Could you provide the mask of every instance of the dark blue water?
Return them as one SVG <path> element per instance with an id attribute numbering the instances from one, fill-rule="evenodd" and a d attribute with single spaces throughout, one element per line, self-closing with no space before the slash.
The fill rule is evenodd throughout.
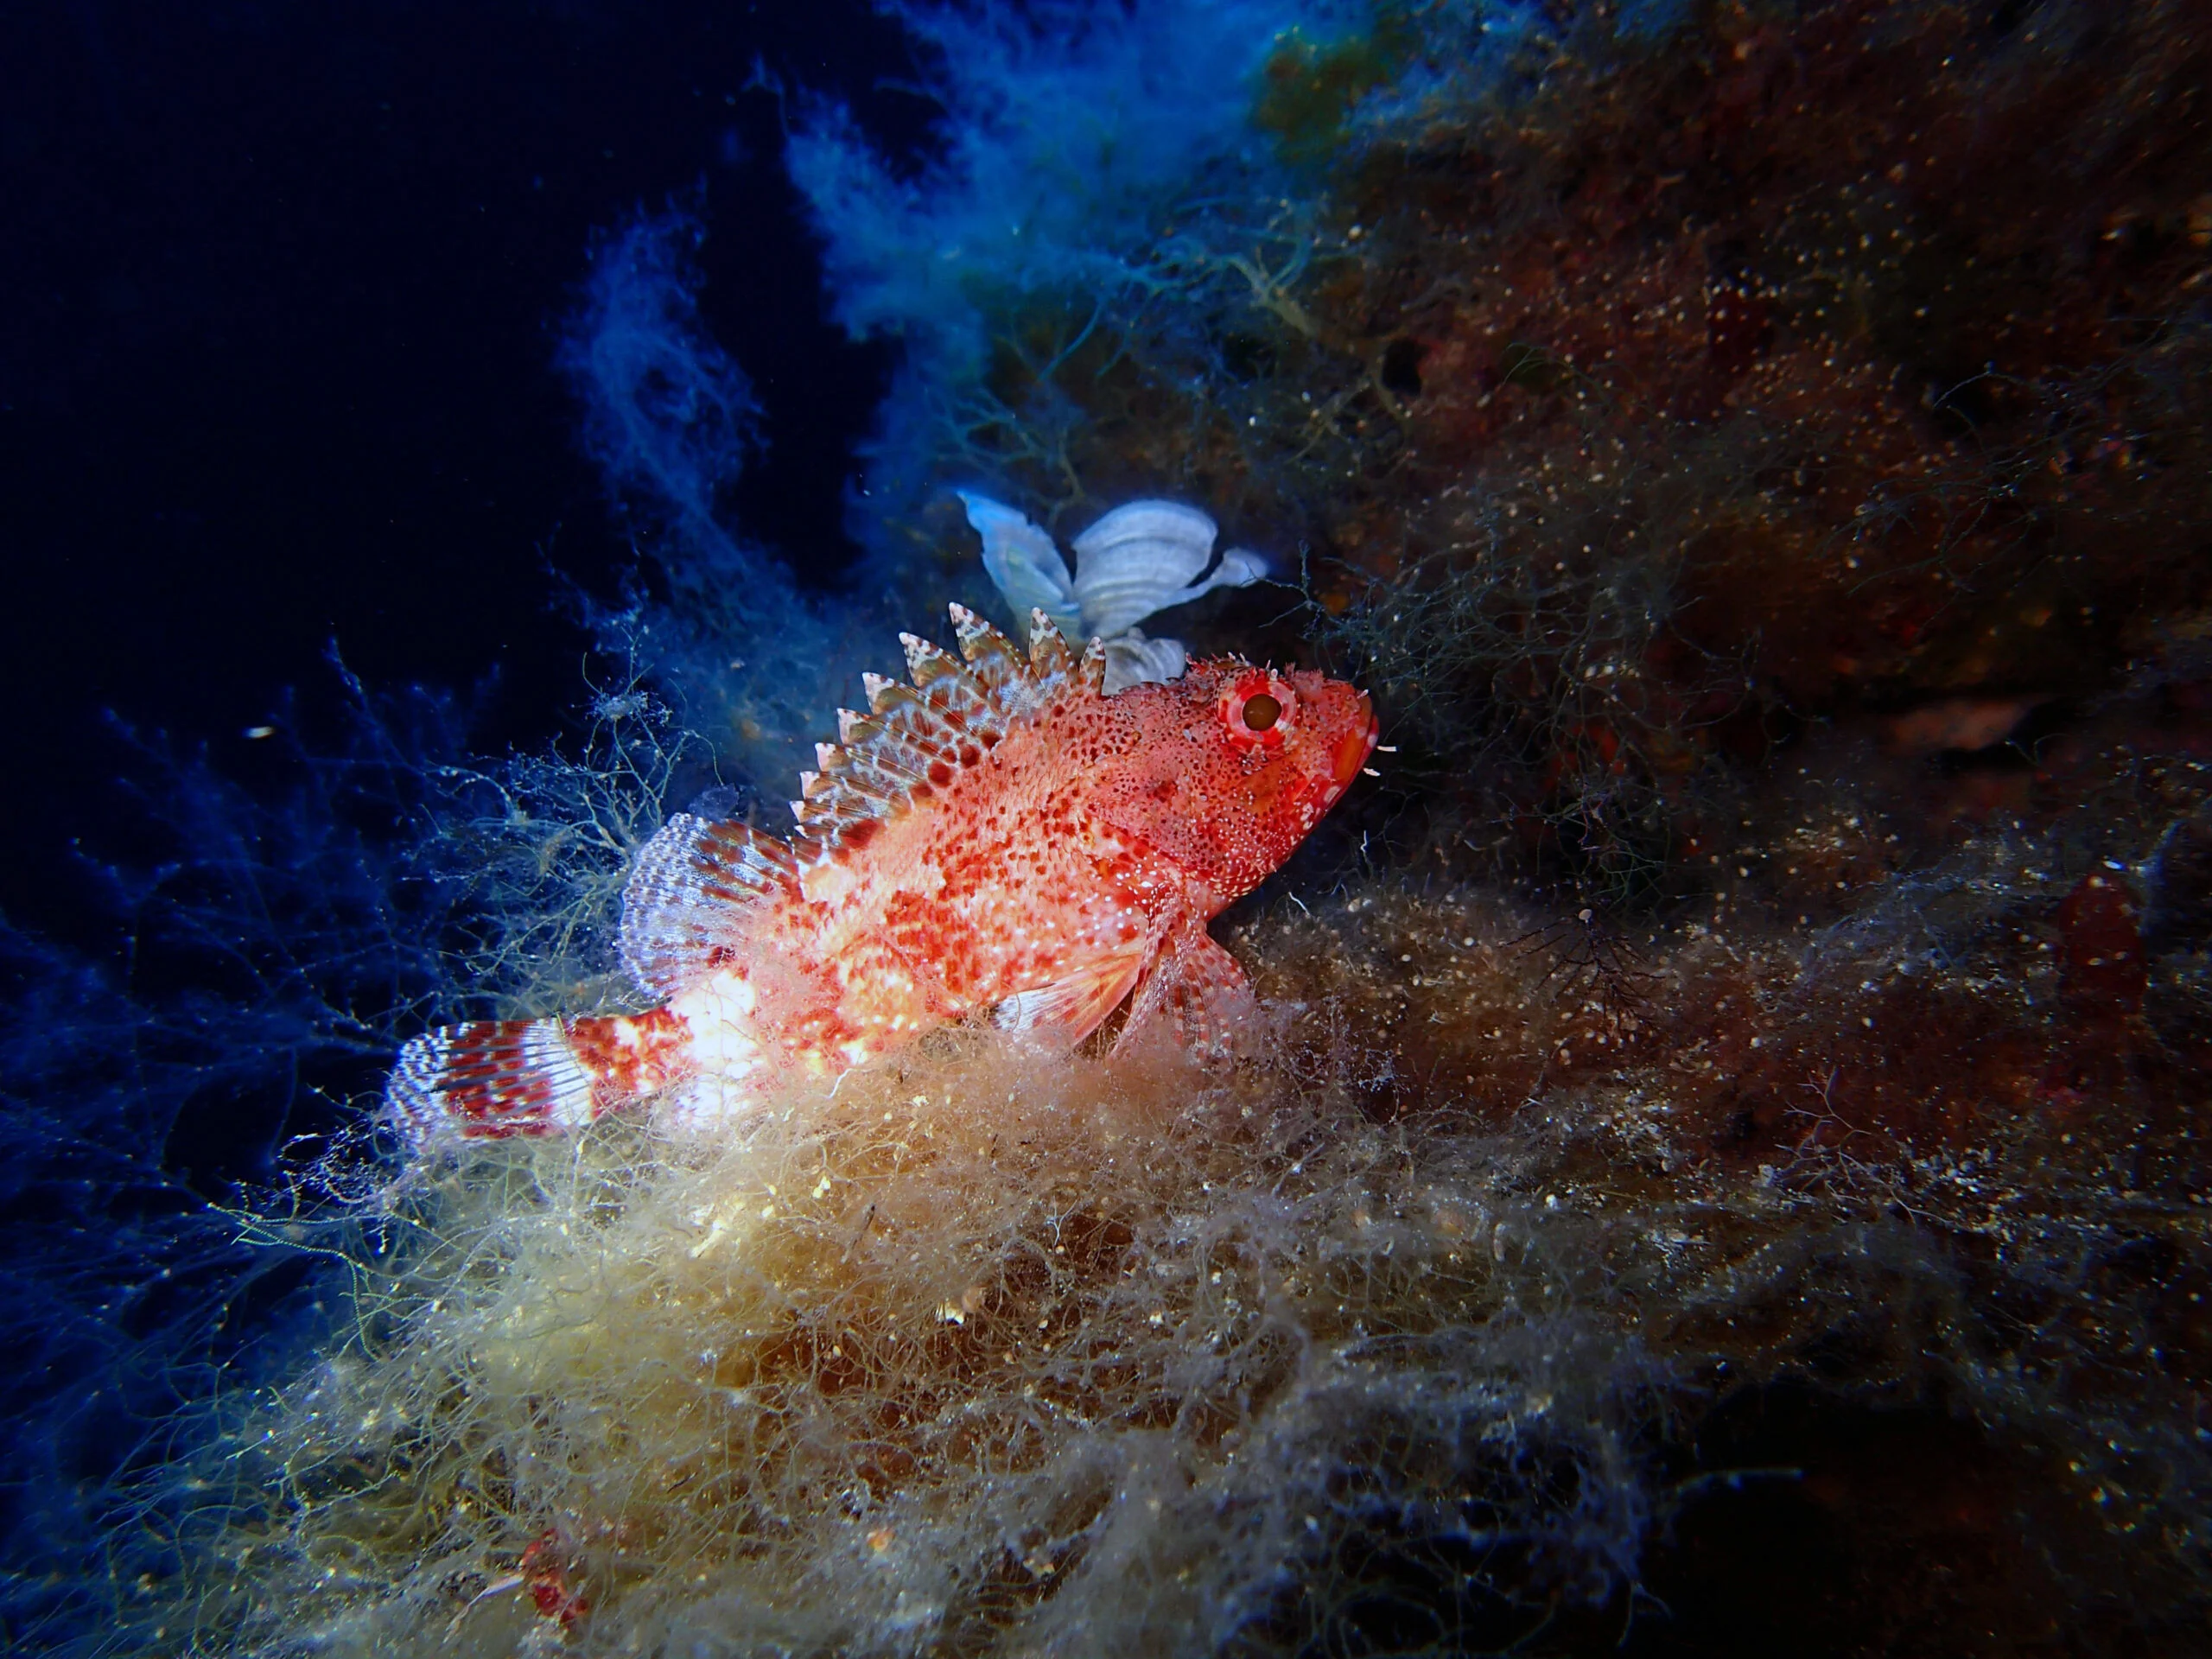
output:
<path id="1" fill-rule="evenodd" d="M 101 785 L 118 767 L 100 712 L 206 740 L 241 766 L 254 764 L 238 734 L 267 720 L 281 688 L 321 689 L 327 642 L 373 681 L 467 685 L 499 672 L 481 737 L 492 748 L 544 739 L 572 696 L 583 634 L 556 612 L 553 573 L 606 593 L 630 559 L 598 475 L 575 441 L 580 410 L 551 363 L 595 230 L 674 194 L 700 203 L 716 232 L 702 247 L 703 314 L 751 374 L 771 434 L 733 505 L 759 535 L 818 580 L 848 559 L 841 494 L 885 374 L 885 357 L 825 325 L 815 253 L 781 167 L 780 105 L 755 73 L 846 95 L 895 149 L 922 138 L 929 104 L 893 89 L 912 67 L 900 34 L 863 5 L 780 6 L 188 7 L 96 3 L 16 6 L 0 24 L 0 238 L 8 246 L 0 327 L 0 514 L 4 514 L 7 701 L 27 711 L 6 802 L 0 910 L 73 934 L 83 906 L 65 871 L 71 837 L 130 832 Z"/>

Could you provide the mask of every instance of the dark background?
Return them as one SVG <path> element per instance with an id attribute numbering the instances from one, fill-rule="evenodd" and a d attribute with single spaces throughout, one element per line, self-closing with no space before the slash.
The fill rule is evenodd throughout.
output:
<path id="1" fill-rule="evenodd" d="M 0 814 L 0 913 L 79 943 L 99 938 L 80 855 L 132 856 L 141 838 L 117 779 L 130 763 L 105 715 L 209 746 L 219 763 L 251 773 L 256 747 L 244 735 L 296 686 L 304 722 L 333 706 L 330 644 L 370 683 L 471 686 L 497 671 L 475 737 L 488 752 L 545 741 L 577 704 L 586 640 L 559 607 L 557 573 L 604 594 L 629 558 L 576 442 L 576 405 L 551 360 L 597 228 L 687 192 L 706 217 L 704 320 L 753 379 L 767 438 L 737 501 L 743 526 L 819 581 L 848 559 L 840 498 L 889 363 L 824 323 L 815 247 L 781 168 L 782 104 L 754 83 L 756 62 L 785 87 L 844 96 L 876 135 L 911 154 L 935 111 L 901 85 L 913 72 L 905 37 L 858 0 L 778 3 L 568 3 L 159 4 L 85 0 L 0 8 L 0 701 L 11 715 Z"/>

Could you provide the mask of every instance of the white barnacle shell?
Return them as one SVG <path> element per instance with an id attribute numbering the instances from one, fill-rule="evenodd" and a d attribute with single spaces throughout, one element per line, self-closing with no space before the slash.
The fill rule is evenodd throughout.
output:
<path id="1" fill-rule="evenodd" d="M 1211 578 L 1198 580 L 1211 563 L 1217 528 L 1211 517 L 1194 508 L 1166 501 L 1141 499 L 1109 512 L 1074 540 L 1078 563 L 1073 587 L 1086 626 L 1095 634 L 1109 637 L 1122 633 L 1157 611 L 1192 601 L 1220 586 L 1245 586 L 1265 574 L 1263 562 L 1244 550 L 1230 550 Z"/>
<path id="2" fill-rule="evenodd" d="M 1165 500 L 1139 500 L 1110 511 L 1074 540 L 1077 566 L 1072 577 L 1051 537 L 1014 509 L 976 493 L 960 492 L 970 523 L 983 537 L 986 569 L 1018 615 L 1041 607 L 1070 637 L 1100 639 L 1107 650 L 1106 688 L 1109 692 L 1142 681 L 1173 679 L 1181 674 L 1187 658 L 1179 640 L 1146 638 L 1136 625 L 1160 610 L 1191 601 L 1218 588 L 1247 586 L 1267 575 L 1264 559 L 1244 549 L 1230 549 L 1215 563 L 1216 522 L 1200 510 Z"/>
<path id="3" fill-rule="evenodd" d="M 982 558 L 988 574 L 1018 617 L 1027 617 L 1032 609 L 1043 608 L 1066 636 L 1076 639 L 1084 635 L 1079 606 L 1065 561 L 1049 535 L 1016 510 L 977 493 L 957 491 L 969 523 L 983 539 Z"/>
<path id="4" fill-rule="evenodd" d="M 1103 689 L 1110 695 L 1134 684 L 1151 681 L 1166 682 L 1179 678 L 1187 664 L 1187 653 L 1180 641 L 1173 639 L 1147 639 L 1141 630 L 1132 628 L 1128 632 L 1104 639 L 1105 662 Z"/>

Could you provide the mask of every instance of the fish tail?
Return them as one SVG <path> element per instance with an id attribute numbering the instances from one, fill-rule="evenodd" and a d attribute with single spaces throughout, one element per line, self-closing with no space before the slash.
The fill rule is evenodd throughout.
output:
<path id="1" fill-rule="evenodd" d="M 631 1105 L 687 1075 L 686 1031 L 680 1019 L 658 1010 L 645 1015 L 474 1022 L 433 1030 L 404 1044 L 386 1089 L 386 1114 L 418 1152 L 457 1139 L 493 1139 L 574 1132 L 607 1112 Z"/>

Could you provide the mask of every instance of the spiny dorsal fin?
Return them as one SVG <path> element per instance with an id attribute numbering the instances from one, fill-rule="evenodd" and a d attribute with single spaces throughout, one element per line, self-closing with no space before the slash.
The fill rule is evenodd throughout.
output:
<path id="1" fill-rule="evenodd" d="M 954 626 L 956 640 L 961 650 L 963 658 L 973 663 L 976 643 L 996 632 L 976 613 L 956 601 L 948 606 L 948 614 Z"/>
<path id="2" fill-rule="evenodd" d="M 1056 630 L 1042 648 L 1045 671 L 1034 670 L 1009 641 L 966 608 L 954 606 L 950 614 L 967 663 L 918 635 L 900 635 L 912 684 L 872 674 L 862 676 L 870 712 L 838 711 L 839 743 L 817 745 L 818 771 L 802 774 L 802 794 L 791 810 L 808 842 L 834 854 L 914 804 L 947 787 L 963 769 L 980 763 L 1014 722 L 1034 709 L 1065 683 L 1071 658 Z"/>
<path id="3" fill-rule="evenodd" d="M 740 944 L 738 919 L 749 907 L 794 891 L 798 864 L 789 844 L 738 823 L 716 823 L 678 812 L 642 848 L 625 887 L 619 939 L 621 958 L 633 982 L 647 995 L 672 997 L 711 971 Z"/>
<path id="4" fill-rule="evenodd" d="M 982 699 L 986 696 L 980 683 L 957 658 L 930 641 L 909 633 L 899 636 L 906 653 L 911 681 L 917 690 L 933 696 L 949 691 L 956 705 Z"/>
<path id="5" fill-rule="evenodd" d="M 956 605 L 950 609 L 963 657 L 986 694 L 1014 709 L 1025 706 L 1033 678 L 1029 667 L 1010 641 L 967 608 Z"/>
<path id="6" fill-rule="evenodd" d="M 1103 696 L 1107 652 L 1103 640 L 1095 638 L 1089 641 L 1073 671 L 1072 683 L 1081 693 L 1095 698 Z"/>
<path id="7" fill-rule="evenodd" d="M 1039 676 L 1048 678 L 1065 674 L 1074 666 L 1074 658 L 1063 634 L 1047 613 L 1039 607 L 1031 612 L 1030 658 L 1033 668 Z"/>

